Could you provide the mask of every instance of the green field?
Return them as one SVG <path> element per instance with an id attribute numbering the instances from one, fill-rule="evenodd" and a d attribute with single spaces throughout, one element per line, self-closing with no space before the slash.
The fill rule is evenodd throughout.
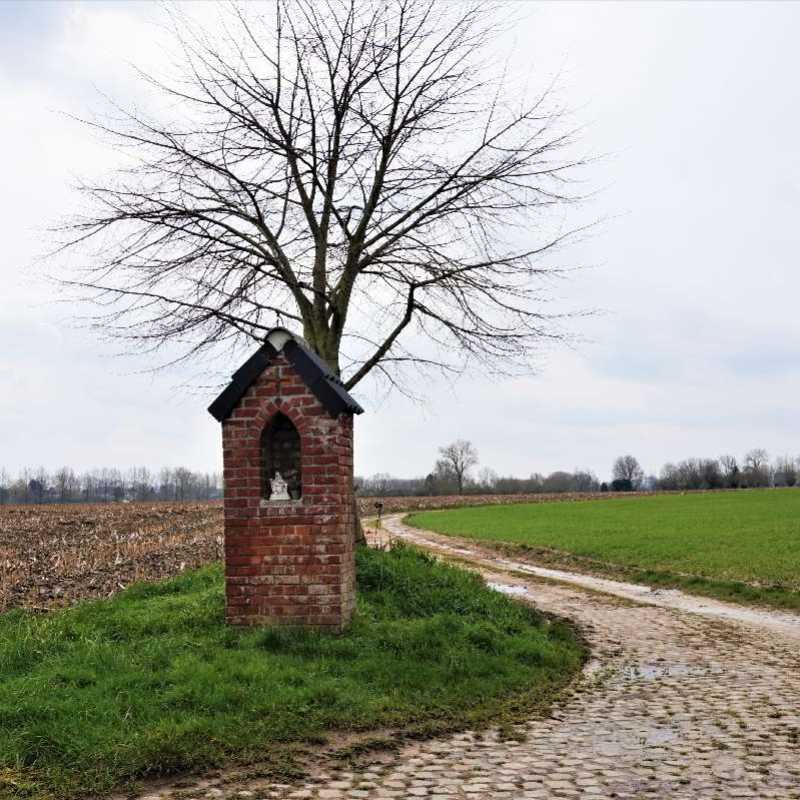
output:
<path id="1" fill-rule="evenodd" d="M 534 561 L 641 581 L 656 585 L 676 585 L 701 594 L 771 605 L 776 607 L 800 609 L 800 489 L 777 489 L 679 495 L 675 494 L 600 500 L 465 508 L 411 514 L 409 524 L 441 533 L 483 540 L 527 551 Z"/>
<path id="2" fill-rule="evenodd" d="M 225 625 L 222 569 L 216 564 L 165 582 L 135 586 L 109 600 L 85 602 L 70 609 L 44 615 L 19 610 L 0 615 L 0 798 L 88 797 L 127 787 L 138 778 L 258 761 L 269 774 L 284 777 L 294 771 L 304 748 L 320 745 L 331 732 L 392 729 L 394 743 L 403 732 L 416 736 L 498 721 L 512 723 L 549 702 L 580 670 L 586 651 L 571 627 L 488 589 L 476 574 L 440 563 L 414 549 L 399 547 L 388 553 L 361 549 L 358 555 L 358 611 L 352 624 L 343 636 L 286 629 L 235 629 Z"/>

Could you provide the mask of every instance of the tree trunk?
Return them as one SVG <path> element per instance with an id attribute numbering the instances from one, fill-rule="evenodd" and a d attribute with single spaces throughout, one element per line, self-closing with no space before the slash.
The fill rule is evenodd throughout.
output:
<path id="1" fill-rule="evenodd" d="M 361 521 L 361 517 L 357 498 L 353 494 L 353 514 L 354 536 L 355 544 L 357 545 L 362 544 L 366 546 L 367 542 L 363 526 Z"/>

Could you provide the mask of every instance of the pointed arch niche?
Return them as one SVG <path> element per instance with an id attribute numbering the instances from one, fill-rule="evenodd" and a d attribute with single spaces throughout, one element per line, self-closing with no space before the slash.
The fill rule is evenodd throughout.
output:
<path id="1" fill-rule="evenodd" d="M 285 414 L 278 412 L 269 421 L 261 435 L 262 495 L 266 500 L 270 499 L 272 480 L 278 471 L 286 482 L 290 497 L 294 500 L 299 500 L 302 496 L 301 451 L 301 441 L 299 432 L 293 423 Z"/>

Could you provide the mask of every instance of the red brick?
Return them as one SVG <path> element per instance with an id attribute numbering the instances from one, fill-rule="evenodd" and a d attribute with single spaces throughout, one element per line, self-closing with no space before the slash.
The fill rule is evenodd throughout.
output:
<path id="1" fill-rule="evenodd" d="M 352 418 L 347 414 L 333 420 L 288 362 L 281 355 L 252 385 L 222 428 L 225 487 L 226 569 L 227 620 L 233 624 L 301 624 L 340 630 L 347 622 L 355 605 L 352 516 Z M 282 506 L 262 505 L 261 433 L 278 410 L 290 418 L 300 434 L 303 499 L 300 505 Z"/>

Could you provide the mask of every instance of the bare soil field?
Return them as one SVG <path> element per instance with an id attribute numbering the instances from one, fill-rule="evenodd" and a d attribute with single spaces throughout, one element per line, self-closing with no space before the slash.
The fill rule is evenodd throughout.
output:
<path id="1" fill-rule="evenodd" d="M 221 558 L 223 538 L 221 503 L 194 503 L 142 502 L 117 504 L 17 506 L 0 507 L 0 612 L 21 606 L 44 609 L 68 605 L 78 599 L 109 596 L 136 581 L 158 580 Z"/>
<path id="2" fill-rule="evenodd" d="M 383 504 L 383 513 L 394 513 L 402 511 L 420 511 L 472 506 L 530 504 L 537 503 L 570 502 L 589 500 L 604 500 L 617 497 L 627 497 L 652 496 L 653 492 L 599 493 L 564 492 L 560 493 L 516 494 L 478 494 L 405 497 L 360 497 L 358 501 L 362 516 L 374 516 L 376 511 L 375 504 L 379 502 Z"/>

